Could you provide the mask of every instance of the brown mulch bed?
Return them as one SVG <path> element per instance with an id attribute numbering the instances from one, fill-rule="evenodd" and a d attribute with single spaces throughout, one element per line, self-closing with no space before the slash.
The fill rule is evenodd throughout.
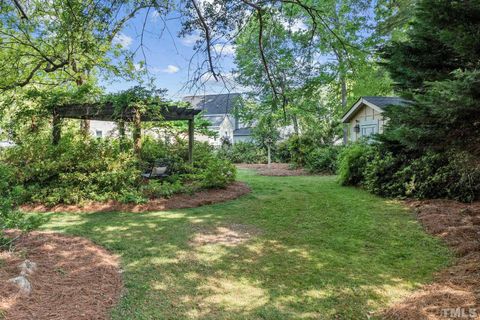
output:
<path id="1" fill-rule="evenodd" d="M 384 312 L 383 317 L 387 319 L 427 319 L 431 320 L 461 318 L 480 319 L 480 202 L 467 204 L 446 200 L 430 200 L 426 201 L 411 201 L 407 204 L 414 209 L 418 218 L 428 232 L 443 239 L 454 251 L 457 256 L 456 264 L 442 271 L 436 275 L 433 283 L 422 287 L 404 300 L 397 303 Z"/>
<path id="2" fill-rule="evenodd" d="M 289 168 L 289 164 L 281 163 L 272 163 L 270 166 L 266 164 L 237 164 L 237 168 L 244 169 L 252 169 L 256 171 L 259 175 L 268 176 L 299 176 L 310 175 L 307 171 L 302 168 L 294 169 Z"/>
<path id="3" fill-rule="evenodd" d="M 108 319 L 110 310 L 117 302 L 121 294 L 122 286 L 122 278 L 119 266 L 119 259 L 104 249 L 83 238 L 51 233 L 33 232 L 20 238 L 15 245 L 16 250 L 12 252 L 4 251 L 0 253 L 0 312 L 7 320 L 34 319 L 57 319 L 61 320 L 76 319 Z M 33 289 L 29 295 L 20 293 L 18 287 L 6 280 L 18 276 L 20 272 L 18 265 L 27 259 L 37 264 L 37 270 L 28 277 Z"/>
<path id="4" fill-rule="evenodd" d="M 153 211 L 162 211 L 172 209 L 179 209 L 190 208 L 213 204 L 235 199 L 250 192 L 251 190 L 248 185 L 242 182 L 235 182 L 223 189 L 212 189 L 200 191 L 191 195 L 187 194 L 177 194 L 169 198 L 155 199 L 151 200 L 144 204 L 124 204 L 116 201 L 102 202 L 94 202 L 82 205 L 58 205 L 50 207 L 44 205 L 30 204 L 21 206 L 21 210 L 27 212 L 64 212 L 71 213 L 94 212 L 110 212 L 114 211 L 131 212 L 135 213 Z"/>

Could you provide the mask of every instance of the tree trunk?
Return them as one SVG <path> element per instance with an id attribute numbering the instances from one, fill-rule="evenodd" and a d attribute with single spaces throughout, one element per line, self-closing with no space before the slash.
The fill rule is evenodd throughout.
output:
<path id="1" fill-rule="evenodd" d="M 268 167 L 271 167 L 271 146 L 269 145 L 267 146 L 268 160 Z"/>
<path id="2" fill-rule="evenodd" d="M 190 119 L 189 121 L 188 119 L 188 159 L 191 164 L 193 161 L 193 153 L 194 135 L 194 119 Z"/>
<path id="3" fill-rule="evenodd" d="M 299 133 L 298 118 L 294 115 L 293 114 L 292 119 L 293 125 L 295 134 L 296 134 L 298 137 Z"/>
<path id="4" fill-rule="evenodd" d="M 84 119 L 82 120 L 81 121 L 81 125 L 80 123 L 81 130 L 83 134 L 83 135 L 87 137 L 90 133 L 90 120 Z"/>
<path id="5" fill-rule="evenodd" d="M 61 138 L 61 119 L 55 114 L 53 118 L 52 127 L 52 144 L 57 146 Z"/>
<path id="6" fill-rule="evenodd" d="M 78 77 L 75 82 L 77 86 L 81 86 L 85 83 L 83 76 L 85 75 L 77 69 L 77 64 L 75 60 L 71 61 L 73 71 L 77 73 Z M 90 120 L 86 119 L 82 119 L 84 120 L 81 120 L 81 130 L 84 136 L 87 138 L 90 133 Z M 87 76 L 88 74 L 89 73 L 87 69 Z"/>
<path id="7" fill-rule="evenodd" d="M 341 75 L 341 80 L 340 78 L 341 84 L 341 93 L 342 109 L 345 110 L 346 110 L 347 102 L 347 86 L 346 82 L 345 75 Z"/>
<path id="8" fill-rule="evenodd" d="M 126 144 L 125 138 L 126 134 L 125 121 L 121 120 L 117 122 L 117 126 L 119 134 L 120 146 L 121 150 L 125 150 Z"/>
<path id="9" fill-rule="evenodd" d="M 132 133 L 134 144 L 134 150 L 135 154 L 139 157 L 140 156 L 141 146 L 141 114 L 139 110 L 135 108 L 135 113 L 133 121 L 133 135 Z"/>

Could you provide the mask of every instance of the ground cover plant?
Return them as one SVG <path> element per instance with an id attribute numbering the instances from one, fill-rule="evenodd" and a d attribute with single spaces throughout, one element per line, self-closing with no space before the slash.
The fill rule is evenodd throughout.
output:
<path id="1" fill-rule="evenodd" d="M 219 155 L 229 160 L 234 163 L 247 163 L 251 164 L 260 163 L 267 163 L 267 155 L 265 150 L 256 144 L 252 142 L 237 142 L 234 144 L 228 144 L 221 147 L 218 151 Z"/>
<path id="2" fill-rule="evenodd" d="M 14 175 L 18 190 L 17 203 L 40 203 L 48 205 L 65 204 L 78 204 L 88 201 L 102 201 L 114 200 L 126 203 L 131 202 L 140 203 L 152 198 L 168 197 L 176 193 L 191 193 L 204 188 L 223 188 L 235 180 L 235 167 L 226 160 L 216 157 L 211 147 L 198 143 L 195 148 L 195 161 L 189 164 L 185 143 L 181 140 L 168 144 L 149 137 L 144 138 L 143 147 L 139 156 L 134 155 L 132 142 L 115 139 L 98 139 L 86 136 L 73 130 L 65 134 L 58 145 L 53 145 L 48 134 L 28 135 L 16 146 L 5 150 L 1 156 L 2 165 Z M 142 179 L 141 173 L 150 171 L 157 161 L 169 167 L 169 176 L 161 181 Z"/>
<path id="3" fill-rule="evenodd" d="M 427 235 L 416 221 L 409 210 L 397 203 L 380 198 L 360 189 L 340 186 L 334 176 L 270 177 L 258 176 L 252 171 L 241 171 L 239 178 L 252 186 L 252 193 L 231 202 L 192 209 L 134 214 L 121 212 L 90 214 L 49 214 L 50 220 L 43 230 L 59 231 L 88 238 L 121 256 L 125 287 L 124 295 L 112 314 L 112 319 L 300 319 L 366 319 L 396 299 L 431 279 L 433 273 L 450 264 L 451 255 L 440 241 Z"/>

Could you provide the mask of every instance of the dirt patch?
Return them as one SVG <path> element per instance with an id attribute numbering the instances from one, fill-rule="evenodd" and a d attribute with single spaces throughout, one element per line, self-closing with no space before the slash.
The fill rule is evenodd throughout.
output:
<path id="1" fill-rule="evenodd" d="M 34 232 L 19 239 L 14 252 L 0 252 L 0 316 L 3 312 L 6 320 L 29 319 L 108 319 L 109 311 L 117 302 L 120 296 L 122 285 L 122 279 L 119 267 L 119 259 L 104 249 L 83 238 L 51 233 Z M 6 280 L 18 276 L 20 270 L 18 266 L 24 259 L 28 259 L 37 264 L 37 269 L 29 278 L 33 289 L 29 295 L 20 294 L 18 288 Z"/>
<path id="2" fill-rule="evenodd" d="M 428 320 L 461 318 L 474 319 L 480 319 L 480 202 L 468 204 L 445 200 L 430 200 L 426 201 L 411 201 L 407 204 L 414 209 L 418 218 L 428 232 L 443 239 L 455 252 L 458 257 L 456 264 L 442 271 L 435 276 L 434 284 L 424 286 L 409 297 L 387 309 L 383 315 L 385 319 L 430 319 Z"/>
<path id="3" fill-rule="evenodd" d="M 223 189 L 211 189 L 197 192 L 192 195 L 186 194 L 180 194 L 174 195 L 170 198 L 157 199 L 151 200 L 144 204 L 124 204 L 116 201 L 102 202 L 94 202 L 82 205 L 58 205 L 51 207 L 43 205 L 25 205 L 21 206 L 21 210 L 27 212 L 64 212 L 71 213 L 94 212 L 110 212 L 114 211 L 131 212 L 135 213 L 153 211 L 163 211 L 173 209 L 178 209 L 191 208 L 223 202 L 235 199 L 252 191 L 244 182 L 235 182 Z"/>
<path id="4" fill-rule="evenodd" d="M 270 166 L 266 164 L 237 164 L 237 167 L 241 169 L 251 169 L 256 171 L 259 175 L 268 176 L 299 176 L 310 175 L 305 169 L 301 168 L 295 169 L 290 169 L 289 164 L 281 163 L 272 163 Z"/>
<path id="5" fill-rule="evenodd" d="M 193 227 L 195 234 L 189 243 L 194 246 L 199 246 L 211 244 L 218 244 L 226 246 L 235 246 L 245 242 L 257 235 L 261 234 L 261 230 L 253 226 L 238 224 L 227 224 L 229 225 L 218 226 L 214 228 L 208 227 Z"/>

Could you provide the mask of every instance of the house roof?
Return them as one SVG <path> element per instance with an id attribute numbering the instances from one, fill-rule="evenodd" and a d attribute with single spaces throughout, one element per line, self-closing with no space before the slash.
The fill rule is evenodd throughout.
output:
<path id="1" fill-rule="evenodd" d="M 233 135 L 236 136 L 250 136 L 251 134 L 251 128 L 240 128 L 235 130 L 234 129 Z"/>
<path id="2" fill-rule="evenodd" d="M 235 100 L 239 98 L 242 95 L 239 93 L 230 93 L 228 94 L 206 95 L 188 96 L 183 98 L 183 101 L 190 102 L 193 108 L 198 110 L 202 110 L 205 115 L 221 114 L 225 114 L 232 113 L 232 108 L 233 110 Z"/>
<path id="3" fill-rule="evenodd" d="M 346 123 L 354 116 L 356 112 L 362 105 L 366 105 L 381 113 L 383 112 L 385 107 L 392 105 L 398 105 L 402 106 L 406 105 L 410 103 L 410 101 L 399 97 L 372 96 L 371 96 L 362 97 L 346 112 L 342 118 L 342 122 Z"/>
<path id="4" fill-rule="evenodd" d="M 225 118 L 225 115 L 207 115 L 203 116 L 203 118 L 211 123 L 209 124 L 213 127 L 218 127 L 221 125 Z"/>

